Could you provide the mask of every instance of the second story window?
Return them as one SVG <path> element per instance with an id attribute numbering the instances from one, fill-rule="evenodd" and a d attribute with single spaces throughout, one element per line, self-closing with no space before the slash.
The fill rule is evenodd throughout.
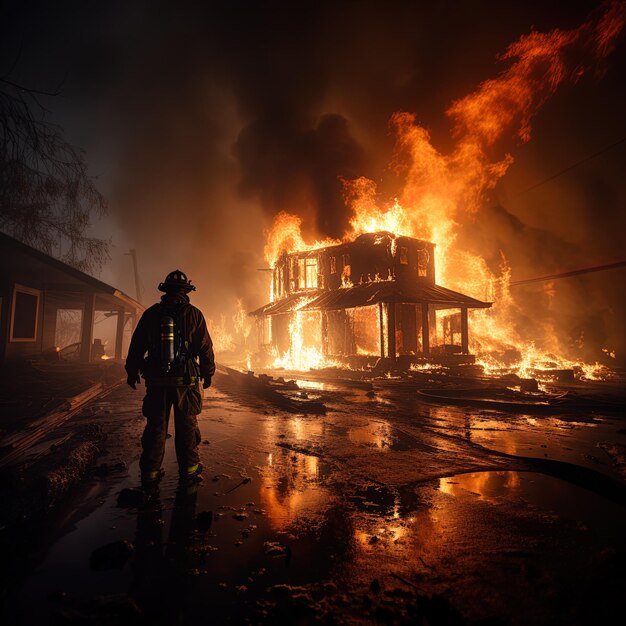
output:
<path id="1" fill-rule="evenodd" d="M 399 261 L 401 265 L 408 265 L 408 248 L 404 246 L 401 246 L 399 250 Z"/>
<path id="2" fill-rule="evenodd" d="M 318 269 L 317 258 L 302 258 L 298 260 L 298 283 L 299 289 L 318 289 Z"/>
<path id="3" fill-rule="evenodd" d="M 428 268 L 430 257 L 429 253 L 427 249 L 417 249 L 418 269 L 418 277 L 428 277 Z"/>
<path id="4" fill-rule="evenodd" d="M 306 258 L 306 287 L 310 289 L 316 289 L 318 286 L 318 275 L 317 258 Z"/>

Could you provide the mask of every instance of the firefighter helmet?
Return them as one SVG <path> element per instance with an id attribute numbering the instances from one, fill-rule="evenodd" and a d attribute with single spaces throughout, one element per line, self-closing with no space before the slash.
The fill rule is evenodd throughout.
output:
<path id="1" fill-rule="evenodd" d="M 191 284 L 191 280 L 187 277 L 185 273 L 179 270 L 175 270 L 167 275 L 164 281 L 158 285 L 158 289 L 163 292 L 166 292 L 173 289 L 183 289 L 187 291 L 195 291 L 196 287 Z"/>

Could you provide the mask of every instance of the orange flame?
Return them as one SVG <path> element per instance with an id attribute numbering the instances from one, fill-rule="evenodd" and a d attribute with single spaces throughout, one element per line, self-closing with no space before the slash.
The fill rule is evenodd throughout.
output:
<path id="1" fill-rule="evenodd" d="M 416 122 L 415 114 L 404 112 L 395 113 L 389 122 L 397 137 L 394 165 L 404 176 L 404 186 L 398 198 L 386 203 L 380 202 L 375 182 L 363 177 L 351 181 L 343 180 L 345 201 L 354 212 L 344 239 L 349 241 L 364 233 L 383 231 L 420 238 L 436 243 L 437 282 L 477 298 L 496 300 L 490 311 L 472 312 L 473 349 L 479 353 L 514 346 L 524 353 L 540 358 L 538 349 L 518 336 L 514 323 L 515 304 L 508 291 L 510 272 L 504 259 L 500 276 L 496 276 L 481 257 L 460 249 L 456 243 L 460 212 L 476 215 L 484 204 L 488 193 L 506 173 L 514 158 L 500 144 L 515 139 L 526 143 L 531 137 L 531 119 L 563 82 L 575 82 L 611 52 L 626 20 L 626 3 L 612 2 L 605 5 L 601 15 L 572 30 L 556 29 L 546 33 L 532 32 L 509 46 L 499 60 L 511 63 L 498 77 L 484 81 L 474 92 L 452 103 L 446 113 L 452 124 L 453 148 L 449 154 L 444 154 L 434 147 L 428 130 Z M 301 218 L 282 212 L 277 215 L 269 234 L 265 254 L 272 267 L 281 253 L 311 249 L 338 242 L 329 241 L 307 244 L 301 235 Z"/>
<path id="2" fill-rule="evenodd" d="M 283 253 L 288 252 L 311 250 L 326 246 L 337 244 L 339 241 L 329 238 L 322 240 L 318 240 L 311 244 L 305 242 L 301 232 L 302 220 L 300 217 L 281 211 L 275 217 L 271 228 L 266 234 L 266 245 L 264 249 L 264 257 L 272 268 L 278 259 Z"/>

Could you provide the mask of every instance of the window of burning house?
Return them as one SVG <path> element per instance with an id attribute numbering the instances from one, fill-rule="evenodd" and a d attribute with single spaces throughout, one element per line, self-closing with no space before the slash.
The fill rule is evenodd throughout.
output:
<path id="1" fill-rule="evenodd" d="M 336 356 L 373 355 L 380 355 L 380 335 L 379 308 L 377 304 L 372 306 L 353 308 L 326 312 L 327 326 L 326 335 L 327 354 Z"/>
<path id="2" fill-rule="evenodd" d="M 401 246 L 399 250 L 399 261 L 401 265 L 408 265 L 408 248 L 404 246 Z"/>
<path id="3" fill-rule="evenodd" d="M 342 273 L 342 281 L 348 281 L 351 277 L 351 263 L 349 254 L 342 254 L 342 262 L 343 266 Z"/>
<path id="4" fill-rule="evenodd" d="M 337 272 L 337 260 L 336 256 L 332 256 L 329 258 L 330 274 L 336 274 Z"/>
<path id="5" fill-rule="evenodd" d="M 450 351 L 454 352 L 459 351 L 462 343 L 461 334 L 461 315 L 460 310 L 448 310 L 436 310 L 434 318 L 434 328 L 431 328 L 430 344 L 431 348 L 436 347 L 446 352 Z"/>
<path id="6" fill-rule="evenodd" d="M 318 286 L 318 265 L 317 258 L 314 257 L 300 258 L 298 262 L 299 276 L 299 289 L 316 289 Z"/>
<path id="7" fill-rule="evenodd" d="M 39 303 L 40 293 L 38 290 L 16 285 L 14 291 L 11 315 L 10 332 L 10 341 L 15 342 L 27 342 L 36 340 L 39 312 Z"/>
<path id="8" fill-rule="evenodd" d="M 352 354 L 361 355 L 379 355 L 380 351 L 379 310 L 378 305 L 359 307 L 346 310 L 352 327 L 353 345 Z"/>
<path id="9" fill-rule="evenodd" d="M 428 268 L 430 257 L 429 253 L 427 249 L 423 248 L 417 250 L 418 269 L 418 277 L 428 277 Z"/>

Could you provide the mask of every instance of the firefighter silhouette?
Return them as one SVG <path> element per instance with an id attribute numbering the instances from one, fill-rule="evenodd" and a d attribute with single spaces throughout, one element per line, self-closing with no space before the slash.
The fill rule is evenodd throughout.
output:
<path id="1" fill-rule="evenodd" d="M 180 476 L 184 480 L 201 480 L 202 467 L 199 462 L 198 447 L 201 438 L 196 417 L 202 409 L 201 380 L 205 389 L 210 387 L 215 365 L 212 343 L 203 314 L 199 309 L 190 304 L 189 295 L 195 288 L 184 272 L 175 269 L 157 288 L 164 293 L 160 302 L 144 311 L 133 334 L 126 362 L 127 383 L 133 390 L 140 381 L 140 374 L 145 379 L 146 393 L 143 403 L 143 414 L 148 420 L 141 440 L 143 450 L 140 461 L 142 482 L 149 483 L 157 481 L 162 474 L 162 466 L 170 413 L 173 407 L 175 423 L 175 446 Z"/>

